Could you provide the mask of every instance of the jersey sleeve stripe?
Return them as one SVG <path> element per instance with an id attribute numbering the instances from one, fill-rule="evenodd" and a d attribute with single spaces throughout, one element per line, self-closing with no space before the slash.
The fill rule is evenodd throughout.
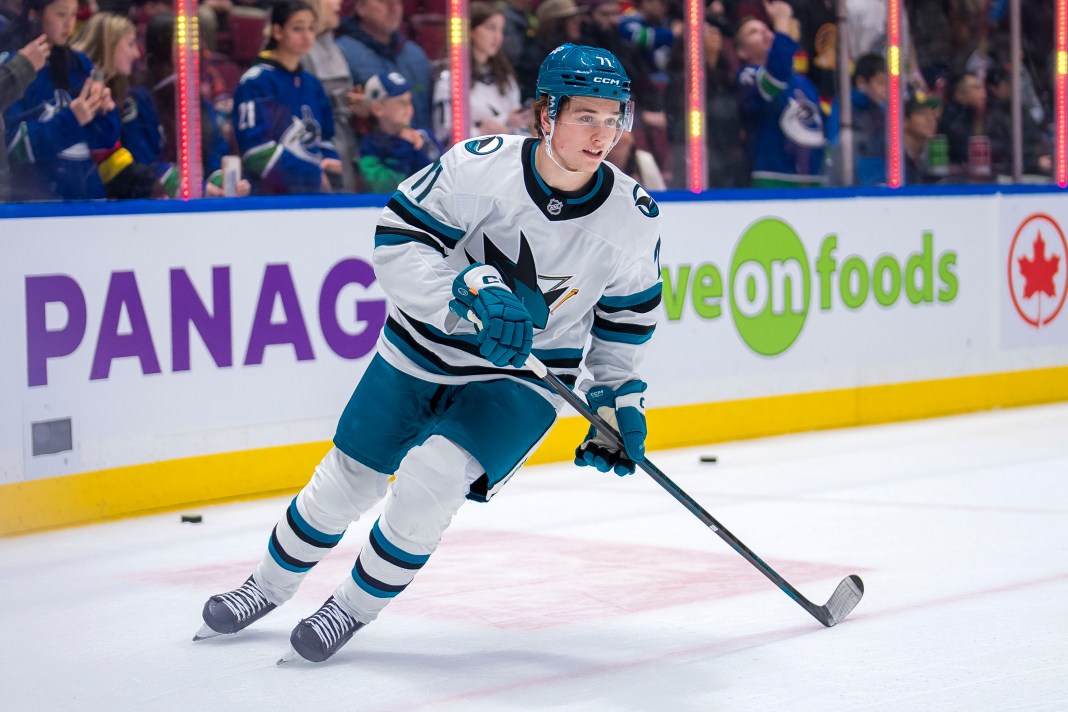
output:
<path id="1" fill-rule="evenodd" d="M 463 230 L 450 226 L 434 217 L 424 210 L 413 203 L 402 192 L 396 191 L 386 206 L 413 227 L 429 233 L 439 238 L 448 249 L 453 249 L 464 234 Z"/>
<path id="2" fill-rule="evenodd" d="M 429 246 L 444 257 L 446 253 L 446 248 L 432 236 L 422 231 L 380 225 L 375 228 L 375 247 L 386 246 L 397 246 L 415 242 Z"/>
<path id="3" fill-rule="evenodd" d="M 627 305 L 607 305 L 603 299 L 597 304 L 597 308 L 602 312 L 607 313 L 617 313 L 623 311 L 630 311 L 636 313 L 647 313 L 653 310 L 661 303 L 662 296 L 659 290 L 656 295 L 646 301 Z"/>
<path id="4" fill-rule="evenodd" d="M 619 296 L 602 296 L 598 302 L 598 306 L 604 310 L 609 311 L 613 311 L 625 308 L 630 308 L 634 305 L 642 304 L 654 298 L 659 298 L 662 292 L 662 283 L 659 282 L 653 286 L 634 294 Z"/>
<path id="5" fill-rule="evenodd" d="M 639 344 L 644 343 L 650 339 L 655 329 L 655 324 L 636 324 L 616 322 L 605 319 L 599 315 L 595 315 L 592 330 L 593 335 L 605 341 L 633 344 Z"/>

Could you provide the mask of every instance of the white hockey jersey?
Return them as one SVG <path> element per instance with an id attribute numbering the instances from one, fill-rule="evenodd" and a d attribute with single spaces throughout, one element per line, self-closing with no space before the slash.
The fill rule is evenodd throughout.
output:
<path id="1" fill-rule="evenodd" d="M 473 325 L 448 310 L 453 281 L 458 273 L 476 261 L 494 266 L 531 313 L 535 328 L 532 352 L 569 385 L 575 385 L 583 360 L 595 382 L 615 387 L 636 378 L 644 347 L 653 333 L 661 297 L 659 208 L 641 186 L 610 164 L 604 162 L 590 183 L 575 195 L 553 191 L 536 172 L 533 156 L 539 139 L 505 136 L 486 136 L 456 145 L 436 162 L 403 182 L 392 196 L 377 225 L 374 261 L 377 277 L 390 298 L 389 315 L 378 344 L 378 352 L 397 369 L 426 381 L 451 384 L 508 377 L 534 386 L 552 401 L 555 397 L 530 370 L 495 367 L 479 354 Z"/>

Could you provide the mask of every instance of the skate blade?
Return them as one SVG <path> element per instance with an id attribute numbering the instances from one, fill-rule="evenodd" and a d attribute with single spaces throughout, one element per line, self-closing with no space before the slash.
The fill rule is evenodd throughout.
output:
<path id="1" fill-rule="evenodd" d="M 220 636 L 223 634 L 211 629 L 205 622 L 192 638 L 193 642 L 195 642 Z"/>
<path id="2" fill-rule="evenodd" d="M 276 663 L 276 665 L 281 666 L 294 661 L 300 661 L 304 659 L 291 647 L 286 653 L 282 655 Z"/>

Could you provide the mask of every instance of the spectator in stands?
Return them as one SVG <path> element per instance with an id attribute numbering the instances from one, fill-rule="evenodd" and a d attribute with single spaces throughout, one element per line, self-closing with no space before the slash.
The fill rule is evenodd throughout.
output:
<path id="1" fill-rule="evenodd" d="M 649 128 L 665 130 L 669 127 L 666 109 L 664 92 L 658 91 L 650 79 L 650 69 L 643 56 L 629 41 L 625 41 L 620 33 L 621 5 L 619 0 L 587 0 L 585 6 L 589 11 L 582 25 L 580 43 L 611 51 L 620 62 L 631 80 L 631 95 L 637 112 L 634 133 L 639 134 Z M 672 78 L 681 81 L 682 73 L 678 71 L 671 73 Z M 682 52 L 678 56 L 681 70 Z"/>
<path id="2" fill-rule="evenodd" d="M 1009 72 L 998 64 L 987 69 L 985 81 L 987 94 L 986 112 L 984 121 L 987 134 L 991 140 L 992 167 L 996 173 L 1011 175 L 1013 162 L 1011 98 L 1012 90 Z M 1051 175 L 1053 166 L 1052 151 L 1044 138 L 1040 127 L 1029 112 L 1021 111 L 1022 152 L 1022 167 L 1024 173 L 1044 175 Z"/>
<path id="3" fill-rule="evenodd" d="M 0 33 L 3 33 L 7 26 L 21 15 L 21 0 L 0 0 Z"/>
<path id="4" fill-rule="evenodd" d="M 502 46 L 502 50 L 512 66 L 515 67 L 524 55 L 527 45 L 533 42 L 537 27 L 537 18 L 531 12 L 532 0 L 502 0 L 497 3 L 505 17 L 504 41 Z"/>
<path id="5" fill-rule="evenodd" d="M 360 147 L 360 171 L 369 191 L 377 193 L 392 193 L 401 181 L 438 158 L 443 151 L 428 130 L 411 128 L 414 112 L 411 89 L 406 79 L 398 72 L 372 76 L 363 88 L 370 105 L 376 127 L 362 140 Z"/>
<path id="6" fill-rule="evenodd" d="M 821 107 L 825 115 L 830 111 L 831 104 L 836 94 L 835 68 L 837 63 L 836 48 L 838 35 L 837 24 L 836 0 L 789 0 L 796 22 L 796 34 L 791 35 L 800 43 L 794 58 L 794 70 L 810 79 L 820 97 Z"/>
<path id="7" fill-rule="evenodd" d="M 905 123 L 903 135 L 903 145 L 905 153 L 905 183 L 909 185 L 932 184 L 939 181 L 940 177 L 932 174 L 928 160 L 928 146 L 937 133 L 938 120 L 937 112 L 941 104 L 938 98 L 916 89 L 908 95 L 904 105 Z"/>
<path id="8" fill-rule="evenodd" d="M 854 170 L 853 183 L 857 185 L 878 185 L 886 183 L 886 104 L 888 93 L 888 79 L 886 59 L 880 54 L 866 54 L 857 60 L 852 81 L 851 103 L 852 107 L 852 142 Z M 834 154 L 838 156 L 840 127 L 839 122 L 840 102 L 835 99 L 826 126 L 826 135 Z"/>
<path id="9" fill-rule="evenodd" d="M 685 25 L 681 19 L 669 19 L 667 0 L 637 0 L 632 10 L 624 15 L 620 21 L 619 30 L 623 38 L 642 53 L 650 69 L 653 81 L 662 91 L 666 91 L 668 80 L 667 70 L 673 46 L 677 38 L 683 33 Z"/>
<path id="10" fill-rule="evenodd" d="M 659 191 L 666 190 L 667 186 L 654 156 L 647 151 L 637 148 L 634 137 L 631 132 L 623 132 L 618 140 L 607 155 L 606 160 L 634 179 L 648 191 Z"/>
<path id="11" fill-rule="evenodd" d="M 42 33 L 16 52 L 0 54 L 0 137 L 4 136 L 4 125 L 3 112 L 13 103 L 19 100 L 48 59 L 50 50 L 46 36 Z M 6 142 L 0 140 L 0 202 L 6 202 L 10 196 L 9 161 Z"/>
<path id="12" fill-rule="evenodd" d="M 723 31 L 726 25 L 721 22 L 714 24 L 706 23 L 704 29 L 705 91 L 708 180 L 708 188 L 728 188 L 749 187 L 751 179 L 751 166 L 745 147 L 745 134 L 742 117 L 736 94 L 735 75 L 725 49 Z M 685 115 L 685 93 L 681 71 L 672 74 L 678 81 L 677 89 L 669 90 L 669 95 L 675 99 L 677 115 L 682 119 Z M 681 134 L 672 137 L 672 145 L 684 146 L 686 137 Z M 670 126 L 686 126 L 685 119 L 671 122 Z"/>
<path id="13" fill-rule="evenodd" d="M 951 77 L 947 85 L 947 94 L 948 100 L 939 124 L 939 132 L 947 136 L 949 161 L 951 166 L 964 166 L 968 164 L 969 156 L 969 137 L 984 134 L 983 120 L 986 103 L 986 89 L 980 78 L 973 72 L 965 71 Z"/>
<path id="14" fill-rule="evenodd" d="M 115 146 L 94 156 L 108 198 L 135 198 L 174 197 L 180 181 L 173 164 L 162 160 L 163 137 L 157 113 L 148 91 L 142 87 L 130 87 L 130 79 L 134 63 L 140 57 L 135 26 L 127 17 L 109 13 L 96 13 L 83 25 L 72 47 L 84 53 L 102 73 L 120 114 L 120 140 Z"/>
<path id="15" fill-rule="evenodd" d="M 469 5 L 470 39 L 470 63 L 471 85 L 468 104 L 470 125 L 464 133 L 465 137 L 493 134 L 526 134 L 531 120 L 530 111 L 522 106 L 515 73 L 501 49 L 504 27 L 504 15 L 498 7 L 489 3 L 476 0 Z M 452 113 L 451 72 L 445 71 L 440 76 L 435 89 L 434 133 L 439 142 L 446 147 L 452 143 Z"/>
<path id="16" fill-rule="evenodd" d="M 346 19 L 341 25 L 336 43 L 346 58 L 353 81 L 360 88 L 372 75 L 396 72 L 403 76 L 411 88 L 414 111 L 414 124 L 421 127 L 431 127 L 431 93 L 433 86 L 431 63 L 423 49 L 398 32 L 403 20 L 403 8 L 401 0 L 356 0 L 355 17 Z M 357 111 L 365 117 L 368 112 L 366 100 L 361 94 L 358 100 Z"/>
<path id="17" fill-rule="evenodd" d="M 303 67 L 318 78 L 331 102 L 334 122 L 334 146 L 341 162 L 342 170 L 340 192 L 357 192 L 356 163 L 358 159 L 357 142 L 353 126 L 353 106 L 358 100 L 353 81 L 346 60 L 334 40 L 334 33 L 340 23 L 341 0 L 318 0 L 317 6 L 318 12 L 317 38 L 311 49 L 302 60 Z"/>
<path id="18" fill-rule="evenodd" d="M 340 179 L 342 167 L 332 143 L 334 127 L 332 106 L 318 78 L 300 68 L 300 63 L 315 41 L 316 15 L 310 4 L 304 0 L 283 0 L 272 7 L 270 37 L 259 62 L 249 69 L 242 77 L 235 94 L 235 132 L 245 172 L 252 180 L 254 194 L 318 193 L 331 191 L 330 174 Z"/>
<path id="19" fill-rule="evenodd" d="M 156 13 L 148 22 L 145 33 L 147 87 L 150 91 L 163 137 L 161 160 L 178 165 L 178 151 L 175 124 L 176 98 L 176 75 L 174 71 L 172 50 L 175 22 L 175 15 L 168 13 Z M 227 137 L 234 132 L 225 129 L 220 118 L 212 104 L 202 96 L 200 118 L 202 167 L 203 175 L 209 177 L 204 187 L 205 197 L 216 197 L 224 195 L 221 185 L 221 158 L 231 153 L 231 147 Z M 238 195 L 248 195 L 251 188 L 249 181 L 242 179 L 238 184 Z"/>
<path id="20" fill-rule="evenodd" d="M 70 48 L 68 43 L 72 36 L 78 7 L 76 0 L 25 0 L 22 16 L 9 27 L 0 42 L 0 51 L 17 49 L 44 33 L 51 47 L 49 58 L 20 99 L 5 111 L 5 138 L 10 152 L 12 196 L 17 200 L 80 199 L 104 198 L 104 190 L 91 157 L 91 151 L 111 148 L 119 137 L 119 117 L 110 93 L 104 83 L 91 77 L 93 64 L 85 55 Z"/>
<path id="21" fill-rule="evenodd" d="M 581 41 L 581 15 L 585 12 L 572 0 L 542 0 L 535 11 L 538 24 L 534 40 L 527 45 L 524 53 L 515 67 L 519 83 L 521 96 L 524 102 L 536 100 L 536 80 L 541 63 L 550 51 L 565 43 L 577 43 Z"/>
<path id="22" fill-rule="evenodd" d="M 752 161 L 753 186 L 758 187 L 800 187 L 826 184 L 826 178 L 822 175 L 825 140 L 816 90 L 808 79 L 793 71 L 792 62 L 798 45 L 788 34 L 792 12 L 790 6 L 782 0 L 765 1 L 765 10 L 771 23 L 771 28 L 756 16 L 741 19 L 735 35 L 736 49 L 745 66 L 740 70 L 737 81 L 739 102 L 746 127 L 748 151 Z"/>

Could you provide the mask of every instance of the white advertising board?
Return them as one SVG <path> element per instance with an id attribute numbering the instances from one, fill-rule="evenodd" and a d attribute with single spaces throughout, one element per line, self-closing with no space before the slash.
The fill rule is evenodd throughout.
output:
<path id="1" fill-rule="evenodd" d="M 328 440 L 337 416 L 366 365 L 385 314 L 385 301 L 370 266 L 376 207 L 94 216 L 0 220 L 11 259 L 0 262 L 3 340 L 0 344 L 0 484 L 193 456 Z M 1068 222 L 1068 195 L 995 195 L 815 199 L 794 201 L 662 202 L 664 295 L 660 324 L 644 368 L 653 408 L 925 380 L 1068 364 L 1068 308 L 1052 314 L 1065 295 L 1064 227 Z M 1022 259 L 1038 265 L 1024 285 L 1006 266 Z M 1050 221 L 1021 228 L 1034 213 Z M 1035 313 L 1039 328 L 1020 316 Z M 1045 252 L 1035 251 L 1040 230 Z"/>

